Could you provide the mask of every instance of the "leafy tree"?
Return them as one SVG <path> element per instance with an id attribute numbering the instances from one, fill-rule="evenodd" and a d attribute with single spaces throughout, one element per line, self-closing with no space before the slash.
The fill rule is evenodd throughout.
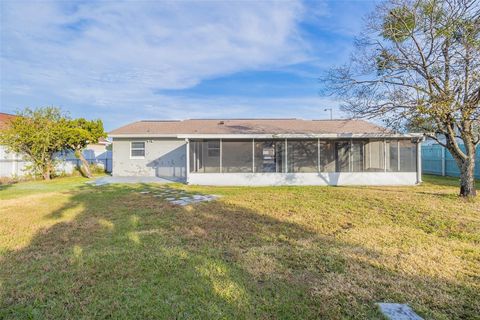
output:
<path id="1" fill-rule="evenodd" d="M 66 118 L 62 120 L 62 127 L 64 128 L 63 137 L 63 143 L 66 150 L 70 150 L 74 152 L 76 157 L 80 160 L 82 164 L 80 169 L 82 174 L 90 179 L 92 176 L 88 163 L 83 154 L 83 151 L 88 144 L 98 142 L 100 138 L 106 137 L 106 133 L 104 131 L 102 120 L 87 120 L 83 118 L 73 119 L 68 119 Z"/>
<path id="2" fill-rule="evenodd" d="M 480 4 L 474 0 L 389 0 L 380 4 L 374 13 L 366 19 L 365 30 L 356 40 L 355 51 L 347 65 L 330 69 L 321 79 L 325 85 L 325 93 L 336 96 L 344 101 L 343 109 L 358 117 L 375 118 L 383 119 L 387 125 L 397 129 L 408 127 L 425 133 L 449 150 L 461 171 L 460 196 L 476 196 L 474 175 L 475 153 L 480 140 L 479 128 L 480 104 Z"/>
<path id="3" fill-rule="evenodd" d="M 42 175 L 45 180 L 50 180 L 55 168 L 55 162 L 54 157 L 55 153 L 62 151 L 64 147 L 62 137 L 63 131 L 60 122 L 64 116 L 60 109 L 53 107 L 36 108 L 35 110 L 27 108 L 23 111 L 18 113 L 18 117 L 12 120 L 7 129 L 1 132 L 0 137 L 0 144 L 5 145 L 11 151 L 22 154 L 25 159 L 31 163 L 31 168 L 34 172 Z"/>

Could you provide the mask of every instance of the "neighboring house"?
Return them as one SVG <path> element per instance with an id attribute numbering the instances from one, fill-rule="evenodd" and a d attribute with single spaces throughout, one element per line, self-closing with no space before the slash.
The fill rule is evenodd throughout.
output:
<path id="1" fill-rule="evenodd" d="M 194 119 L 181 121 L 141 121 L 132 123 L 112 131 L 108 136 L 113 139 L 113 176 L 156 176 L 166 179 L 194 184 L 215 185 L 412 185 L 421 182 L 420 144 L 423 138 L 422 134 L 396 134 L 374 124 L 360 120 L 312 120 L 290 119 L 243 119 L 217 120 Z"/>
<path id="2" fill-rule="evenodd" d="M 5 146 L 0 145 L 0 177 L 6 177 L 23 176 L 27 174 L 28 162 L 24 160 L 20 154 L 9 152 Z M 109 147 L 110 143 L 107 139 L 102 139 L 97 143 L 88 145 L 83 152 L 86 159 L 91 163 L 95 163 L 105 168 L 107 172 L 111 172 L 112 160 L 112 154 Z M 62 173 L 69 173 L 73 172 L 74 168 L 78 164 L 78 160 L 72 152 L 68 152 L 56 156 L 59 161 L 57 165 L 57 172 Z M 17 116 L 5 113 L 0 113 L 0 132 L 8 127 L 10 121 L 16 118 Z"/>

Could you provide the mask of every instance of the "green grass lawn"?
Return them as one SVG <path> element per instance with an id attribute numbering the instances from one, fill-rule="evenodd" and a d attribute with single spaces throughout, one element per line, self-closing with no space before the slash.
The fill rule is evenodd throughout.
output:
<path id="1" fill-rule="evenodd" d="M 374 302 L 409 303 L 425 319 L 478 319 L 480 314 L 480 201 L 466 201 L 456 197 L 458 179 L 426 177 L 423 185 L 414 187 L 210 187 L 175 185 L 171 187 L 193 192 L 223 195 L 218 201 L 179 208 L 152 195 L 161 185 L 122 185 L 95 187 L 87 186 L 83 178 L 63 178 L 48 182 L 30 182 L 0 187 L 0 318 L 64 319 L 101 318 L 230 319 L 301 319 L 382 318 Z M 152 190 L 151 194 L 139 194 L 144 189 Z"/>

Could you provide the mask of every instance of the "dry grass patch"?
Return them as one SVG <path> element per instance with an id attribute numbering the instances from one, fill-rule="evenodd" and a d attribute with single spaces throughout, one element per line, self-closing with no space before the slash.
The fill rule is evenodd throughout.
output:
<path id="1" fill-rule="evenodd" d="M 219 201 L 183 207 L 174 206 L 153 195 L 158 185 L 124 185 L 96 187 L 84 187 L 70 177 L 57 182 L 63 186 L 48 185 L 48 190 L 36 185 L 18 186 L 23 191 L 16 196 L 14 189 L 0 191 L 0 221 L 0 318 L 167 318 L 250 319 L 347 318 L 351 319 L 382 318 L 374 304 L 379 301 L 408 303 L 426 319 L 476 318 L 480 312 L 480 206 L 478 201 L 466 202 L 454 196 L 457 190 L 452 179 L 429 178 L 423 186 L 394 188 L 332 187 L 221 188 L 175 185 L 171 187 L 191 192 L 223 195 Z M 151 194 L 139 194 L 144 189 L 152 190 Z"/>

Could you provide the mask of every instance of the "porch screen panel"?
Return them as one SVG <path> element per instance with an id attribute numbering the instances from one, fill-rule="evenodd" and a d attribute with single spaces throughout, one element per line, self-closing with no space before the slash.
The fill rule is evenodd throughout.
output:
<path id="1" fill-rule="evenodd" d="M 203 140 L 203 148 L 202 152 L 204 172 L 207 173 L 220 173 L 220 140 Z"/>
<path id="2" fill-rule="evenodd" d="M 287 151 L 288 159 L 288 172 L 318 172 L 318 140 L 288 140 L 287 143 L 288 153 Z"/>
<path id="3" fill-rule="evenodd" d="M 220 140 L 199 140 L 195 141 L 190 141 L 190 168 L 191 172 L 204 173 L 216 173 L 220 172 Z"/>
<path id="4" fill-rule="evenodd" d="M 364 167 L 366 172 L 383 172 L 385 169 L 385 148 L 383 140 L 370 140 L 365 144 L 364 153 Z"/>
<path id="5" fill-rule="evenodd" d="M 237 140 L 233 141 L 223 140 L 222 143 L 222 172 L 242 173 L 243 172 L 252 172 L 253 163 L 252 140 Z"/>
<path id="6" fill-rule="evenodd" d="M 254 148 L 255 154 L 254 153 L 255 160 L 254 164 L 255 168 L 255 172 L 285 172 L 284 164 L 285 162 L 284 158 L 285 154 L 284 149 L 284 141 L 276 140 L 255 140 L 255 144 Z"/>
<path id="7" fill-rule="evenodd" d="M 366 141 L 361 141 L 353 140 L 351 143 L 351 155 L 350 153 L 351 161 L 351 171 L 354 172 L 363 172 L 364 170 L 364 148 L 367 143 Z"/>
<path id="8" fill-rule="evenodd" d="M 320 168 L 321 172 L 335 172 L 336 168 L 336 163 L 335 158 L 336 160 L 335 151 L 335 143 L 334 141 L 324 140 L 326 141 L 321 140 L 320 143 Z"/>
<path id="9" fill-rule="evenodd" d="M 398 172 L 399 170 L 399 155 L 398 140 L 390 140 L 388 141 L 387 142 L 387 147 L 386 149 L 387 153 L 386 160 L 387 158 L 386 170 L 389 172 Z"/>
<path id="10" fill-rule="evenodd" d="M 401 140 L 399 141 L 400 163 L 400 171 L 403 172 L 416 172 L 416 144 L 411 142 L 410 140 Z"/>
<path id="11" fill-rule="evenodd" d="M 335 144 L 336 167 L 336 172 L 349 172 L 350 170 L 350 142 L 348 141 L 336 141 Z"/>
<path id="12" fill-rule="evenodd" d="M 199 147 L 199 143 L 201 147 L 201 142 L 195 141 L 190 141 L 189 144 L 189 150 L 190 156 L 189 154 L 190 165 L 189 163 L 190 172 L 199 172 L 201 165 L 199 162 L 200 157 L 201 158 L 198 154 L 199 153 L 199 149 L 202 150 Z"/>

